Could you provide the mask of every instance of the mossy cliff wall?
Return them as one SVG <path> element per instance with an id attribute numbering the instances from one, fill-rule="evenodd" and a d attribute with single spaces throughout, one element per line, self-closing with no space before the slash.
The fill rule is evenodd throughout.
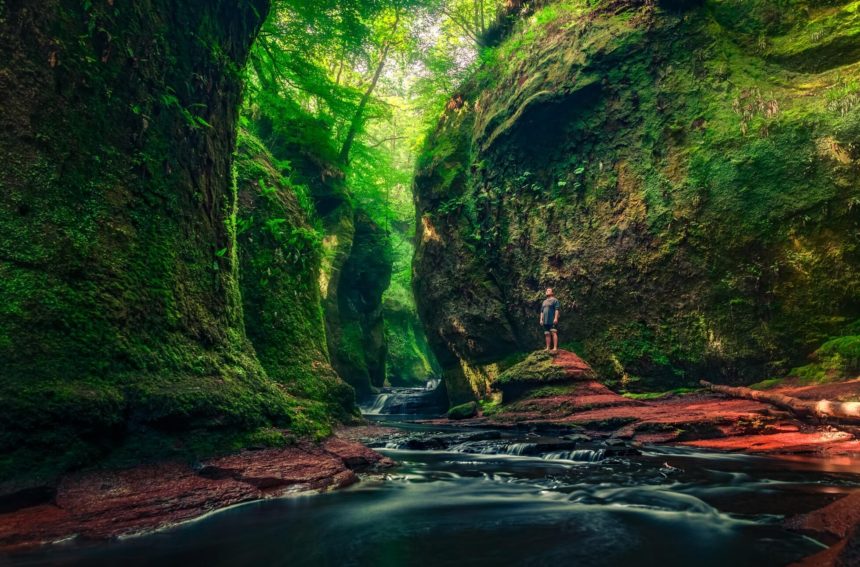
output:
<path id="1" fill-rule="evenodd" d="M 627 387 L 675 385 L 696 380 L 752 381 L 788 370 L 830 336 L 842 334 L 860 314 L 860 83 L 860 2 L 709 0 L 699 2 L 569 1 L 551 2 L 514 26 L 448 108 L 419 159 L 415 183 L 418 214 L 415 289 L 421 315 L 450 385 L 460 398 L 485 386 L 480 376 L 513 351 L 537 348 L 542 342 L 537 311 L 545 286 L 554 286 L 562 304 L 560 334 L 606 378 Z"/>
<path id="2" fill-rule="evenodd" d="M 203 445 L 224 447 L 219 433 L 263 431 L 269 425 L 303 428 L 302 406 L 276 382 L 268 379 L 244 333 L 237 273 L 231 167 L 241 86 L 239 73 L 268 6 L 267 0 L 178 2 L 155 0 L 131 3 L 29 0 L 0 3 L 0 153 L 5 161 L 0 171 L 0 406 L 0 479 L 21 470 L 52 470 L 81 465 L 117 447 L 138 453 Z"/>
<path id="3" fill-rule="evenodd" d="M 307 411 L 313 412 L 321 422 L 331 415 L 343 420 L 351 418 L 355 410 L 353 389 L 343 382 L 334 370 L 329 358 L 319 285 L 322 251 L 322 231 L 307 186 L 295 183 L 279 165 L 259 139 L 242 130 L 239 139 L 239 150 L 236 162 L 238 195 L 237 226 L 241 289 L 247 333 L 268 376 L 284 386 L 290 393 L 308 400 Z"/>
<path id="4" fill-rule="evenodd" d="M 391 276 L 392 254 L 388 235 L 363 211 L 354 207 L 349 197 L 344 194 L 344 199 L 325 218 L 326 233 L 324 245 L 327 260 L 323 281 L 328 342 L 334 366 L 342 378 L 356 389 L 359 395 L 368 395 L 374 387 L 384 385 L 387 351 L 382 310 L 382 295 L 389 285 Z"/>
<path id="5" fill-rule="evenodd" d="M 316 147 L 313 152 L 292 139 L 294 130 L 310 126 L 302 124 L 275 124 L 264 118 L 254 123 L 261 138 L 274 156 L 288 164 L 293 185 L 302 187 L 303 206 L 319 239 L 314 254 L 320 254 L 318 269 L 315 260 L 308 261 L 311 246 L 305 246 L 302 265 L 315 267 L 326 332 L 316 334 L 326 341 L 331 365 L 343 381 L 352 386 L 358 396 L 364 396 L 384 384 L 387 352 L 382 309 L 382 294 L 389 286 L 393 261 L 390 235 L 375 223 L 366 212 L 356 205 L 337 160 L 337 149 L 333 147 Z M 297 242 L 309 234 L 305 229 L 295 232 L 288 221 L 284 225 Z"/>
<path id="6" fill-rule="evenodd" d="M 389 223 L 393 256 L 391 283 L 383 296 L 383 315 L 387 347 L 386 370 L 386 378 L 392 386 L 424 386 L 428 380 L 440 377 L 441 371 L 430 347 L 420 320 L 412 290 L 412 261 L 414 254 L 414 209 L 409 208 L 403 217 L 394 219 Z M 411 190 L 408 194 L 409 205 L 413 204 Z"/>
<path id="7" fill-rule="evenodd" d="M 400 303 L 394 298 L 388 297 L 383 300 L 385 333 L 388 352 L 386 363 L 387 367 L 386 376 L 392 386 L 424 386 L 429 379 L 437 377 L 439 372 L 435 365 L 435 360 L 426 338 L 423 327 L 420 323 L 415 306 L 411 303 Z"/>

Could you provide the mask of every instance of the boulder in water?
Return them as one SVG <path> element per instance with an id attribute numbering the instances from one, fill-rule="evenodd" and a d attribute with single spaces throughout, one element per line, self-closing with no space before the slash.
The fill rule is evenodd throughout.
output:
<path id="1" fill-rule="evenodd" d="M 478 406 L 476 402 L 472 401 L 451 408 L 448 412 L 447 417 L 452 420 L 458 420 L 471 418 L 477 416 L 478 410 Z"/>

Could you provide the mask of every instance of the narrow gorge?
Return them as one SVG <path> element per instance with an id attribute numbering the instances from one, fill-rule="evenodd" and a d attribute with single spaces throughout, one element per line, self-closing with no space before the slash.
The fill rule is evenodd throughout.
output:
<path id="1" fill-rule="evenodd" d="M 860 59 L 860 2 L 844 0 L 243 0 L 87 0 L 0 0 L 0 331 L 0 561 L 11 565 L 172 564 L 408 565 L 577 563 L 585 565 L 852 565 L 860 555 Z M 545 320 L 544 297 L 560 301 L 558 325 Z"/>

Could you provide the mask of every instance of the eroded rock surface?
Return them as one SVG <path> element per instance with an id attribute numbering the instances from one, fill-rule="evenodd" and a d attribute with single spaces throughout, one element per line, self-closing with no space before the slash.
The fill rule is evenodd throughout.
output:
<path id="1" fill-rule="evenodd" d="M 195 466 L 177 462 L 144 465 L 125 470 L 93 471 L 73 474 L 61 479 L 50 501 L 0 513 L 0 549 L 23 548 L 73 537 L 88 539 L 104 539 L 151 530 L 177 523 L 238 503 L 308 491 L 334 489 L 358 482 L 356 472 L 393 466 L 392 461 L 354 441 L 333 437 L 320 444 L 303 442 L 288 448 L 248 451 L 204 461 Z"/>

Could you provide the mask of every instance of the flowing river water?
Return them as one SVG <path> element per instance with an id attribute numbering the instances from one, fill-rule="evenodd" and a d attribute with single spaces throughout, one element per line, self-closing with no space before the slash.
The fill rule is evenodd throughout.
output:
<path id="1" fill-rule="evenodd" d="M 781 527 L 784 517 L 822 507 L 843 493 L 860 488 L 860 464 L 855 460 L 782 459 L 666 448 L 632 448 L 622 444 L 596 442 L 574 433 L 481 430 L 409 423 L 402 411 L 432 407 L 430 390 L 389 390 L 363 406 L 378 422 L 398 428 L 367 441 L 401 465 L 381 475 L 370 475 L 353 487 L 333 492 L 262 501 L 237 506 L 164 531 L 102 544 L 63 543 L 15 558 L 14 565 L 153 565 L 406 566 L 523 565 L 757 567 L 786 565 L 821 549 L 823 544 Z"/>

